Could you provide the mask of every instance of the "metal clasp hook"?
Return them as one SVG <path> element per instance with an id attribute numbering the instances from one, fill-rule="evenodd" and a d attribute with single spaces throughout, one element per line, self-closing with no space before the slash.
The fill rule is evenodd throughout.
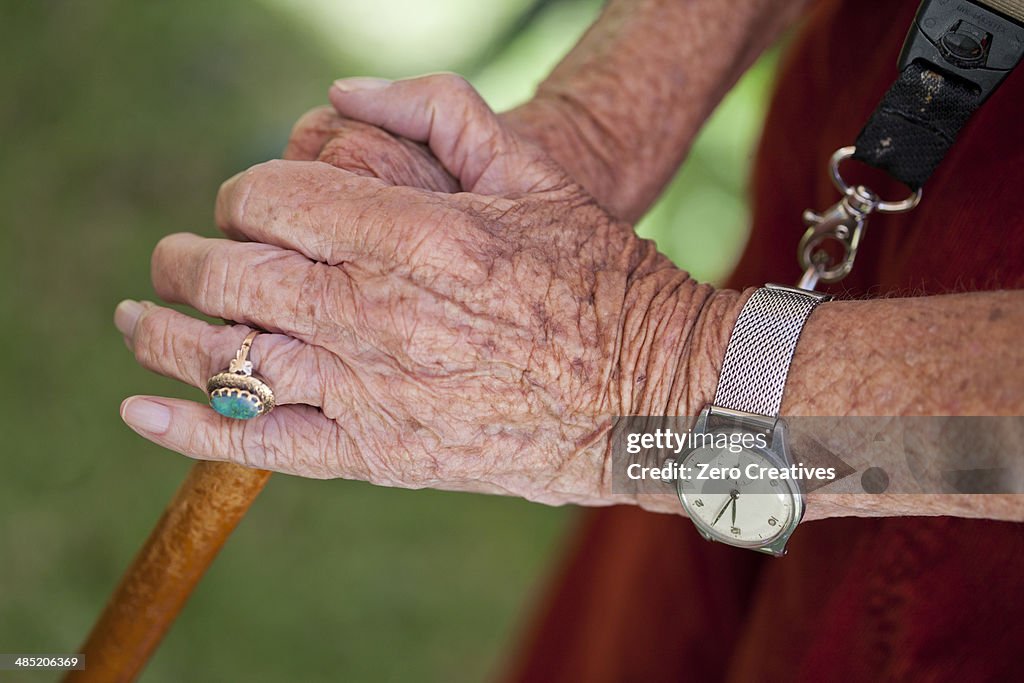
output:
<path id="1" fill-rule="evenodd" d="M 846 183 L 839 172 L 840 162 L 854 155 L 855 147 L 845 147 L 835 151 L 830 160 L 830 171 L 833 182 L 843 195 L 840 201 L 821 214 L 807 209 L 803 215 L 804 222 L 808 227 L 799 243 L 798 260 L 804 272 L 798 286 L 803 289 L 812 290 L 821 282 L 828 284 L 840 281 L 851 272 L 869 215 L 873 212 L 897 213 L 911 210 L 919 203 L 921 196 L 920 188 L 902 201 L 884 201 L 875 192 L 864 186 L 851 186 Z M 824 247 L 827 241 L 836 242 L 842 249 L 842 255 L 838 258 L 832 257 Z"/>
<path id="2" fill-rule="evenodd" d="M 798 252 L 799 261 L 804 273 L 798 287 L 813 290 L 819 282 L 830 284 L 840 281 L 851 272 L 869 214 L 877 208 L 879 197 L 866 188 L 858 186 L 853 193 L 846 195 L 837 203 L 822 214 L 807 209 L 803 215 L 804 222 L 808 227 L 799 243 Z M 836 242 L 842 249 L 842 255 L 836 260 L 824 249 L 827 241 Z"/>

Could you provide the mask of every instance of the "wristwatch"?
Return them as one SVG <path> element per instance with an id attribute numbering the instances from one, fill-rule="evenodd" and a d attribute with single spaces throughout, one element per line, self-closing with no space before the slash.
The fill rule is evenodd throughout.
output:
<path id="1" fill-rule="evenodd" d="M 787 447 L 787 422 L 778 416 L 791 360 L 805 322 L 817 305 L 831 298 L 826 294 L 771 284 L 757 290 L 743 306 L 729 340 L 713 403 L 704 407 L 691 431 L 691 449 L 680 454 L 676 490 L 684 509 L 702 536 L 709 540 L 780 556 L 784 555 L 786 544 L 804 514 L 805 504 L 804 491 Z"/>

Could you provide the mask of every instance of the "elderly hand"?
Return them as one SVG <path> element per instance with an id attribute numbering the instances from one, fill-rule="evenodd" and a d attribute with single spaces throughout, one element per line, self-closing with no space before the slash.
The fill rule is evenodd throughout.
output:
<path id="1" fill-rule="evenodd" d="M 246 422 L 223 418 L 203 404 L 157 397 L 131 397 L 122 406 L 122 418 L 145 438 L 192 457 L 236 462 L 305 476 L 356 478 L 389 485 L 507 493 L 550 503 L 609 503 L 609 427 L 615 414 L 693 414 L 706 399 L 691 388 L 708 386 L 722 342 L 716 328 L 701 332 L 704 323 L 728 308 L 633 233 L 631 226 L 613 219 L 540 150 L 510 132 L 465 82 L 449 75 L 394 82 L 354 79 L 337 83 L 330 98 L 342 115 L 426 145 L 464 191 L 458 195 L 407 187 L 314 161 L 273 161 L 255 166 L 224 183 L 215 210 L 221 230 L 242 242 L 179 234 L 162 239 L 152 256 L 153 282 L 161 297 L 240 324 L 217 327 L 157 305 L 127 301 L 119 306 L 115 320 L 143 366 L 199 387 L 225 367 L 251 328 L 261 329 L 250 354 L 256 371 L 273 387 L 279 407 L 269 414 Z"/>
<path id="2" fill-rule="evenodd" d="M 304 114 L 294 126 L 283 155 L 285 159 L 305 161 L 319 160 L 358 175 L 378 178 L 392 184 L 446 192 L 455 192 L 461 189 L 457 180 L 453 178 L 423 144 L 396 137 L 375 126 L 342 117 L 331 107 L 317 107 Z"/>

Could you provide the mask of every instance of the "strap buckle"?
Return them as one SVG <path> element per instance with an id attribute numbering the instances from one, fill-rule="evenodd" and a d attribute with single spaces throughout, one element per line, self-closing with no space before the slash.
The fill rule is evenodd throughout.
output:
<path id="1" fill-rule="evenodd" d="M 945 0 L 923 0 L 900 55 L 898 66 L 901 72 L 914 61 L 923 61 L 939 70 L 960 78 L 976 88 L 979 93 L 978 106 L 991 95 L 1024 55 L 1024 3 L 1014 0 L 962 0 L 956 3 Z"/>

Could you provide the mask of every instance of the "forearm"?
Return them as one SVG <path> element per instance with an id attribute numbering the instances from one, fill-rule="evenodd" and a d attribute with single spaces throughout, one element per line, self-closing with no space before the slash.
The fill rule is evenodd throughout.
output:
<path id="1" fill-rule="evenodd" d="M 1024 351 L 1019 339 L 1024 329 L 1024 293 L 1015 291 L 912 298 L 838 302 L 824 306 L 809 321 L 795 357 L 783 407 L 783 415 L 917 416 L 940 415 L 973 416 L 1024 415 Z M 1024 495 L 930 493 L 914 495 L 882 494 L 840 494 L 826 492 L 809 496 L 808 517 L 938 515 L 1024 520 Z M 919 434 L 920 452 L 937 461 L 944 449 L 936 435 Z M 1003 443 L 997 445 L 1007 456 L 1021 450 L 1021 444 Z M 930 491 L 940 491 L 940 481 L 929 481 L 924 484 Z M 1004 463 L 1008 470 L 1019 469 L 1020 463 Z M 967 437 L 977 443 L 983 435 L 973 434 Z M 955 463 L 942 463 L 942 467 L 956 467 Z"/>
<path id="2" fill-rule="evenodd" d="M 736 3 L 717 0 L 611 0 L 598 21 L 540 87 L 533 101 L 502 116 L 519 131 L 540 144 L 611 212 L 631 222 L 643 214 L 675 172 L 701 125 L 726 92 L 757 57 L 795 17 L 807 0 L 744 0 Z"/>
<path id="3" fill-rule="evenodd" d="M 914 298 L 832 302 L 820 307 L 808 320 L 795 355 L 782 408 L 784 415 L 1024 415 L 1024 349 L 1020 338 L 1024 328 L 1024 291 L 1000 291 Z"/>
<path id="4" fill-rule="evenodd" d="M 1024 414 L 1024 349 L 1019 341 L 1024 328 L 1024 291 L 1003 291 L 901 299 L 830 302 L 819 307 L 806 323 L 792 363 L 780 413 L 792 422 L 806 416 L 1018 416 Z M 886 494 L 834 493 L 827 487 L 809 495 L 808 519 L 836 516 L 952 515 L 1024 521 L 1024 495 L 929 493 L 944 490 L 938 480 L 925 483 L 920 494 L 906 494 L 898 487 Z M 671 384 L 688 390 L 676 391 L 666 406 L 665 415 L 695 415 L 712 400 L 731 330 L 747 295 L 720 290 L 704 305 L 687 343 Z M 921 454 L 930 461 L 944 450 L 934 434 L 923 433 L 914 435 Z M 680 512 L 677 503 L 666 496 L 653 496 L 642 504 L 661 511 Z M 1013 431 L 998 437 L 1015 443 L 997 443 L 1010 459 L 1023 448 Z M 1010 474 L 1019 476 L 1022 463 L 1016 460 L 1002 464 Z M 892 473 L 898 465 L 895 452 L 886 469 Z"/>

